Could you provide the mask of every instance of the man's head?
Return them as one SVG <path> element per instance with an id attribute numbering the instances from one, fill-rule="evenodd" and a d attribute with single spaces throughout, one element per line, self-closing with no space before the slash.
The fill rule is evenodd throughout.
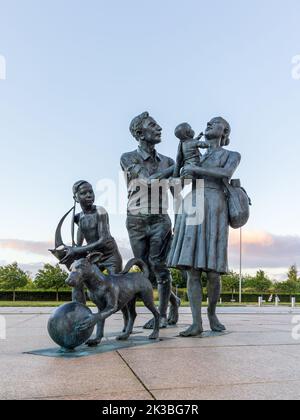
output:
<path id="1" fill-rule="evenodd" d="M 73 187 L 73 194 L 74 198 L 78 204 L 79 203 L 82 207 L 91 207 L 94 203 L 95 199 L 95 195 L 92 186 L 89 182 L 81 180 L 81 181 L 76 182 Z"/>
<path id="2" fill-rule="evenodd" d="M 157 123 L 149 114 L 148 112 L 144 112 L 138 116 L 133 119 L 130 125 L 130 131 L 134 138 L 138 141 L 144 141 L 153 144 L 153 145 L 161 143 L 161 135 L 162 129 Z"/>
<path id="3" fill-rule="evenodd" d="M 175 136 L 179 139 L 184 141 L 185 140 L 191 139 L 194 138 L 195 134 L 194 130 L 191 127 L 188 123 L 183 123 L 176 127 L 175 132 Z"/>

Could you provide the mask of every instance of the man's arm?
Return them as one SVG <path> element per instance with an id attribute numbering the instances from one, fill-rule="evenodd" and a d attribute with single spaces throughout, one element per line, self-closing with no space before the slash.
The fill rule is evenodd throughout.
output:
<path id="1" fill-rule="evenodd" d="M 153 175 L 149 178 L 150 182 L 152 180 L 159 180 L 168 179 L 172 177 L 173 177 L 174 172 L 175 168 L 175 163 L 172 158 L 168 158 L 168 168 L 165 169 Z"/>

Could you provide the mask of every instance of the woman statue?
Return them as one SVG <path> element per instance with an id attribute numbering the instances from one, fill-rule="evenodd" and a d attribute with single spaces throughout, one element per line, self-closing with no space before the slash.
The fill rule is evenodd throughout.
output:
<path id="1" fill-rule="evenodd" d="M 189 215 L 183 210 L 182 214 L 177 215 L 175 224 L 174 237 L 167 264 L 171 267 L 187 271 L 188 283 L 188 294 L 191 306 L 193 321 L 193 325 L 180 335 L 184 337 L 199 336 L 203 331 L 201 309 L 203 296 L 201 279 L 203 272 L 207 273 L 208 282 L 207 286 L 209 302 L 208 314 L 211 330 L 220 332 L 226 329 L 219 321 L 216 315 L 216 309 L 221 290 L 221 275 L 226 274 L 228 270 L 227 252 L 228 248 L 229 223 L 228 204 L 224 180 L 230 181 L 241 160 L 239 153 L 229 151 L 223 148 L 229 145 L 231 129 L 229 123 L 219 116 L 211 120 L 207 125 L 205 135 L 208 151 L 201 157 L 200 166 L 192 165 L 185 166 L 181 174 L 183 178 L 204 179 L 204 219 L 202 223 L 192 225 L 188 223 Z M 186 197 L 184 201 L 192 199 L 190 197 Z"/>

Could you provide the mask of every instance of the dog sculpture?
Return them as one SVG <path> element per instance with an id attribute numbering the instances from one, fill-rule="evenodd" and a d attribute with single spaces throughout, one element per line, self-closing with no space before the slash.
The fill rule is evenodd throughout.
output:
<path id="1" fill-rule="evenodd" d="M 160 318 L 159 313 L 155 306 L 153 298 L 153 290 L 152 285 L 149 279 L 149 271 L 147 265 L 142 261 L 137 259 L 133 259 L 128 262 L 123 272 L 115 275 L 110 274 L 105 276 L 96 265 L 102 254 L 94 253 L 87 257 L 74 262 L 71 268 L 71 272 L 66 282 L 70 287 L 77 287 L 83 285 L 87 287 L 90 300 L 98 307 L 98 313 L 87 319 L 78 325 L 77 329 L 81 331 L 93 326 L 97 325 L 97 329 L 96 338 L 88 341 L 86 344 L 90 346 L 96 346 L 101 343 L 104 333 L 105 320 L 112 315 L 120 310 L 123 312 L 125 326 L 122 334 L 116 339 L 121 340 L 127 340 L 132 332 L 136 315 L 136 299 L 140 298 L 146 306 L 154 315 L 155 321 L 153 332 L 148 338 L 155 341 L 159 336 L 159 322 Z M 128 271 L 134 266 L 137 266 L 143 271 L 131 273 Z"/>

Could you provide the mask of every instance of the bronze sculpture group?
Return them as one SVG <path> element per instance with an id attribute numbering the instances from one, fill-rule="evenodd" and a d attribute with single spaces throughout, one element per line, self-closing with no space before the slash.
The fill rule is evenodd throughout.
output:
<path id="1" fill-rule="evenodd" d="M 72 246 L 65 246 L 61 238 L 60 229 L 67 215 L 62 220 L 57 229 L 54 254 L 70 271 L 67 283 L 73 287 L 73 301 L 86 305 L 85 290 L 87 286 L 90 299 L 97 305 L 98 313 L 78 324 L 78 331 L 97 326 L 96 338 L 87 342 L 89 346 L 98 345 L 102 340 L 105 320 L 120 309 L 124 314 L 124 330 L 119 339 L 127 339 L 131 333 L 136 315 L 135 304 L 137 298 L 141 298 L 154 317 L 143 328 L 154 330 L 149 338 L 158 339 L 159 328 L 165 328 L 178 323 L 180 301 L 173 292 L 170 268 L 175 268 L 186 272 L 188 281 L 188 295 L 192 311 L 193 325 L 181 333 L 182 337 L 200 336 L 203 332 L 201 307 L 203 298 L 201 277 L 204 272 L 207 276 L 208 306 L 208 317 L 212 331 L 221 332 L 226 329 L 217 318 L 216 308 L 220 295 L 221 275 L 228 272 L 227 256 L 229 227 L 238 228 L 246 224 L 249 217 L 250 200 L 238 180 L 231 180 L 241 158 L 240 153 L 228 151 L 225 147 L 229 145 L 231 129 L 227 121 L 220 117 L 212 119 L 207 125 L 205 132 L 196 137 L 193 129 L 186 122 L 176 127 L 175 134 L 180 141 L 176 161 L 157 152 L 156 147 L 161 141 L 161 126 L 146 112 L 134 118 L 130 125 L 130 132 L 138 143 L 138 147 L 135 151 L 123 154 L 121 158 L 121 167 L 125 175 L 128 191 L 128 212 L 126 224 L 134 257 L 122 272 L 122 259 L 116 242 L 110 233 L 108 214 L 105 209 L 94 205 L 95 197 L 92 186 L 87 181 L 79 181 L 73 186 L 74 206 L 69 213 L 73 211 L 73 224 L 78 226 L 76 242 L 73 233 Z M 181 196 L 182 202 L 181 211 L 176 214 L 174 230 L 168 213 L 169 205 L 169 189 L 174 197 L 174 184 L 182 184 L 188 179 L 192 190 L 185 196 Z M 201 180 L 204 186 L 203 201 L 204 216 L 200 223 L 189 223 L 189 215 L 184 204 L 189 201 L 195 203 L 197 180 Z M 153 286 L 157 285 L 159 297 L 159 307 L 157 311 L 153 302 Z M 142 273 L 129 273 L 130 268 L 134 265 L 140 266 Z M 163 182 L 167 187 L 153 188 L 153 184 Z M 80 204 L 82 212 L 76 215 L 76 203 Z M 206 149 L 205 154 L 200 153 L 199 149 Z"/>

